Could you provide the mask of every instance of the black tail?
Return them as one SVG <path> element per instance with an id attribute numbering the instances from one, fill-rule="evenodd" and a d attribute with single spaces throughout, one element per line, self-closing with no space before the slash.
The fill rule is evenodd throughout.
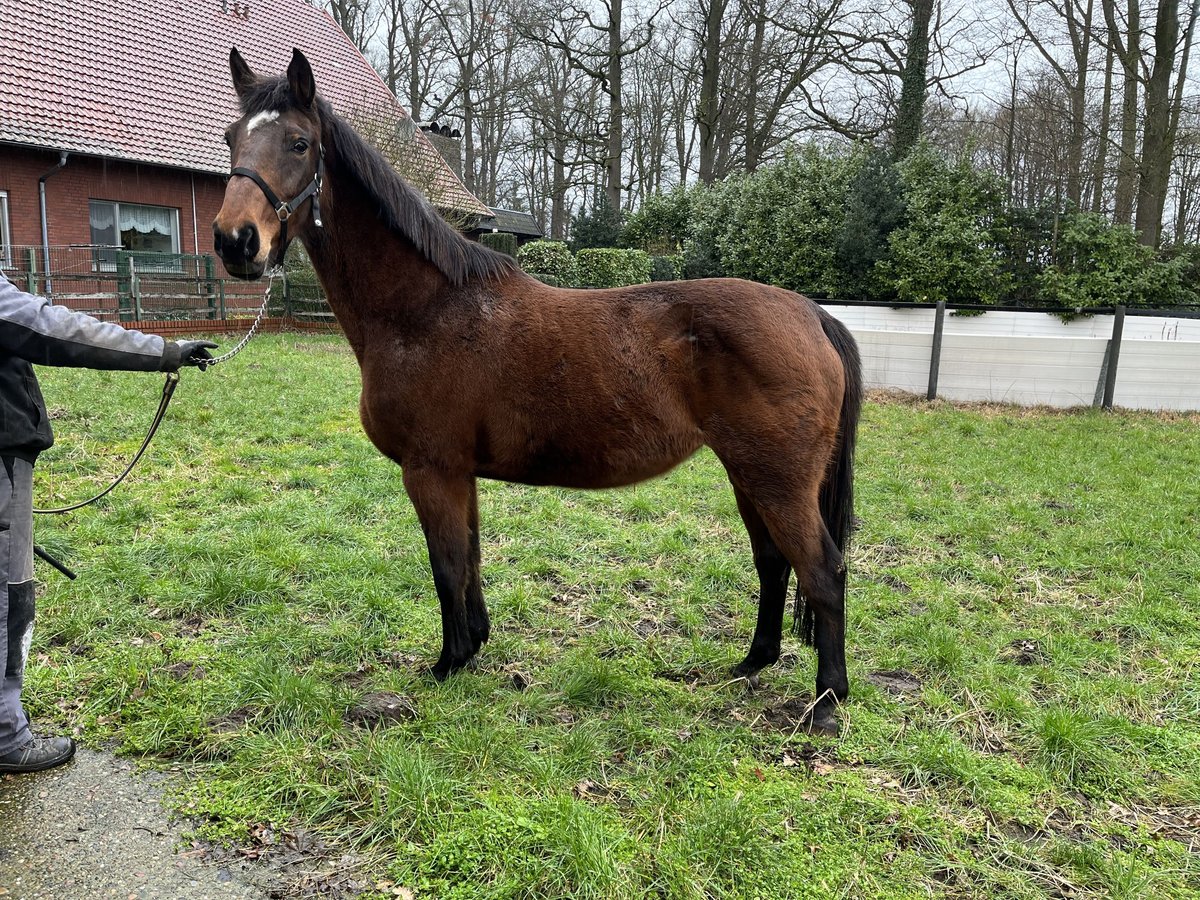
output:
<path id="1" fill-rule="evenodd" d="M 820 313 L 823 331 L 841 359 L 844 371 L 845 385 L 841 410 L 837 445 L 819 495 L 821 516 L 830 535 L 844 559 L 847 555 L 853 524 L 853 463 L 857 429 L 864 393 L 860 355 L 855 340 L 845 325 L 821 308 Z M 811 646 L 814 641 L 814 621 L 811 606 L 797 598 L 795 627 L 804 642 Z"/>

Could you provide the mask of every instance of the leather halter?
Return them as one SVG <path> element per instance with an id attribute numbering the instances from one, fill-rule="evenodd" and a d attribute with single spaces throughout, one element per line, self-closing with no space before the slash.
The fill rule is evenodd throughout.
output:
<path id="1" fill-rule="evenodd" d="M 242 167 L 234 167 L 229 175 L 247 177 L 256 183 L 278 216 L 281 225 L 280 238 L 281 250 L 276 264 L 281 266 L 288 247 L 287 234 L 287 224 L 289 219 L 307 199 L 312 198 L 313 216 L 314 225 L 319 228 L 323 227 L 320 210 L 320 192 L 323 184 L 324 166 L 324 151 L 323 144 L 319 144 L 319 158 L 316 171 L 312 179 L 303 190 L 289 201 L 281 201 L 262 177 L 254 170 Z"/>

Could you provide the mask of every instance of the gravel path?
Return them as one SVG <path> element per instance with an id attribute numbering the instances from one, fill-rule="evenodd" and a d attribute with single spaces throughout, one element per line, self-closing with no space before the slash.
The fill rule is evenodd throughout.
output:
<path id="1" fill-rule="evenodd" d="M 183 825 L 171 822 L 160 802 L 162 775 L 135 772 L 131 762 L 80 748 L 72 764 L 40 774 L 0 778 L 0 898 L 6 900 L 265 900 L 271 895 L 251 883 L 249 874 L 236 864 L 225 867 L 177 852 Z"/>

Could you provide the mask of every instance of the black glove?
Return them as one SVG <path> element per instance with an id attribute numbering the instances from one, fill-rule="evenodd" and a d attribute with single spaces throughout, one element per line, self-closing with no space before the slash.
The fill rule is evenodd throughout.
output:
<path id="1" fill-rule="evenodd" d="M 214 349 L 218 346 L 215 342 L 199 340 L 201 341 L 182 341 L 178 342 L 180 353 L 180 367 L 187 366 L 199 367 L 203 371 L 207 369 L 208 361 L 213 358 L 208 349 Z"/>

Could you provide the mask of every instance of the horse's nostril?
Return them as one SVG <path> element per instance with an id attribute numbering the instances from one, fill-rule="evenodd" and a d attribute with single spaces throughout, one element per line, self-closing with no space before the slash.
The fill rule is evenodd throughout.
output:
<path id="1" fill-rule="evenodd" d="M 240 238 L 242 245 L 242 252 L 247 260 L 256 258 L 259 252 L 260 244 L 257 228 L 253 225 L 250 225 L 245 228 L 244 234 Z"/>

